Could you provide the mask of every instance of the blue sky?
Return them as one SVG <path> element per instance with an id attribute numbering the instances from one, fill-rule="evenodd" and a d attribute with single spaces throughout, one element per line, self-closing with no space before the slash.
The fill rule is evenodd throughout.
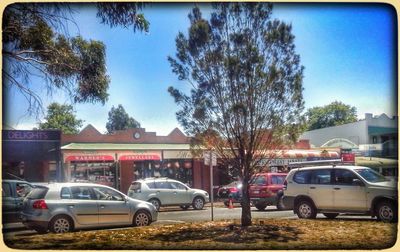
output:
<path id="1" fill-rule="evenodd" d="M 397 37 L 397 22 L 394 9 L 384 5 L 328 4 L 275 4 L 272 17 L 292 23 L 297 53 L 301 56 L 301 64 L 305 66 L 303 85 L 306 108 L 326 105 L 337 100 L 356 107 L 359 119 L 363 119 L 365 113 L 397 115 L 396 90 L 397 73 L 395 64 L 397 52 L 394 38 Z M 153 131 L 160 135 L 167 135 L 178 125 L 175 115 L 178 108 L 166 89 L 171 85 L 182 89 L 186 87 L 185 83 L 179 81 L 170 68 L 167 57 L 175 54 L 175 37 L 179 31 L 186 32 L 189 24 L 187 16 L 192 4 L 153 4 L 146 7 L 143 11 L 150 24 L 150 33 L 144 34 L 121 28 L 110 28 L 100 23 L 96 16 L 96 10 L 88 5 L 78 7 L 74 16 L 79 28 L 79 32 L 85 39 L 101 40 L 106 46 L 107 71 L 111 79 L 108 102 L 104 105 L 80 104 L 75 106 L 77 117 L 84 120 L 84 124 L 93 124 L 100 132 L 104 132 L 110 108 L 122 104 L 130 116 L 135 117 L 147 131 Z M 11 117 L 6 125 L 19 129 L 30 129 L 38 124 L 36 120 L 22 115 L 25 111 L 24 101 L 15 91 L 7 94 L 10 99 L 9 109 Z M 69 102 L 62 94 L 55 94 L 51 99 L 44 99 L 46 105 L 52 101 Z M 207 4 L 202 4 L 201 8 L 209 11 Z M 74 33 L 76 27 L 70 26 L 70 32 Z"/>

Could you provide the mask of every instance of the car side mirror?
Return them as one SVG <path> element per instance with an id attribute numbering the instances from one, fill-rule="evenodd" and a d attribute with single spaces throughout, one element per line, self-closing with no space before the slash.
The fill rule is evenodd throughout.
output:
<path id="1" fill-rule="evenodd" d="M 365 186 L 363 182 L 359 179 L 353 179 L 352 184 L 358 186 L 362 187 Z"/>

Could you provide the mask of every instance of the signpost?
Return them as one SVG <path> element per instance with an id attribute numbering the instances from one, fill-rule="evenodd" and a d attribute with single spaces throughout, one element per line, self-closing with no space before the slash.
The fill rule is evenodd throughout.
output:
<path id="1" fill-rule="evenodd" d="M 217 157 L 216 153 L 209 151 L 206 152 L 205 151 L 203 155 L 204 159 L 204 164 L 210 166 L 210 189 L 211 213 L 211 221 L 215 220 L 214 219 L 213 206 L 214 197 L 213 196 L 213 166 L 216 166 L 217 164 Z"/>

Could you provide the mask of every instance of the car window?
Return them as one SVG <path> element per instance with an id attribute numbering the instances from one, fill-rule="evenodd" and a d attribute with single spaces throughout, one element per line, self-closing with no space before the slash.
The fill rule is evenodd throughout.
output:
<path id="1" fill-rule="evenodd" d="M 141 183 L 139 182 L 134 182 L 134 184 L 133 182 L 129 188 L 129 191 L 139 192 L 141 189 Z"/>
<path id="2" fill-rule="evenodd" d="M 8 183 L 3 182 L 2 185 L 2 197 L 9 197 L 13 196 L 11 194 L 11 185 Z"/>
<path id="3" fill-rule="evenodd" d="M 169 182 L 163 181 L 157 181 L 159 182 L 155 182 L 155 185 L 157 189 L 170 189 L 173 187 L 171 187 Z"/>
<path id="4" fill-rule="evenodd" d="M 61 199 L 70 199 L 72 198 L 72 194 L 71 193 L 70 188 L 66 187 L 63 187 L 61 190 L 60 194 Z"/>
<path id="5" fill-rule="evenodd" d="M 358 185 L 354 182 L 358 180 L 359 181 L 358 177 L 352 172 L 348 170 L 342 169 L 336 169 L 335 172 L 335 184 L 340 185 Z"/>
<path id="6" fill-rule="evenodd" d="M 146 185 L 151 189 L 155 189 L 156 188 L 156 184 L 153 180 L 152 182 L 147 182 Z"/>
<path id="7" fill-rule="evenodd" d="M 69 189 L 71 190 L 72 198 L 72 199 L 85 200 L 92 200 L 94 199 L 90 191 L 90 188 L 85 186 L 73 186 Z"/>
<path id="8" fill-rule="evenodd" d="M 183 185 L 179 183 L 175 182 L 170 182 L 170 184 L 172 188 L 173 189 L 182 190 L 186 190 L 186 187 Z"/>
<path id="9" fill-rule="evenodd" d="M 31 191 L 33 187 L 30 185 L 26 183 L 19 182 L 17 183 L 16 184 L 16 190 L 18 197 L 24 197 Z"/>
<path id="10" fill-rule="evenodd" d="M 27 196 L 28 199 L 44 199 L 47 193 L 48 189 L 47 187 L 36 187 L 31 190 L 31 191 Z"/>
<path id="11" fill-rule="evenodd" d="M 109 188 L 101 187 L 94 187 L 93 190 L 95 194 L 97 199 L 100 200 L 121 201 L 125 200 L 124 199 L 123 195 Z"/>
<path id="12" fill-rule="evenodd" d="M 255 178 L 253 182 L 254 184 L 259 185 L 263 185 L 267 184 L 267 180 L 266 180 L 265 176 L 259 176 Z"/>
<path id="13" fill-rule="evenodd" d="M 315 169 L 317 170 L 313 170 L 311 174 L 310 184 L 331 184 L 331 169 Z"/>
<path id="14" fill-rule="evenodd" d="M 375 171 L 369 168 L 364 168 L 360 169 L 355 169 L 356 172 L 365 179 L 370 182 L 374 182 L 372 183 L 387 181 L 387 179 L 383 176 Z"/>
<path id="15" fill-rule="evenodd" d="M 284 182 L 285 178 L 284 176 L 274 175 L 272 176 L 271 177 L 271 183 L 275 185 L 282 185 Z"/>
<path id="16" fill-rule="evenodd" d="M 302 184 L 306 184 L 310 182 L 310 178 L 311 172 L 310 170 L 306 170 L 304 171 L 298 171 L 294 174 L 293 179 L 296 183 Z"/>

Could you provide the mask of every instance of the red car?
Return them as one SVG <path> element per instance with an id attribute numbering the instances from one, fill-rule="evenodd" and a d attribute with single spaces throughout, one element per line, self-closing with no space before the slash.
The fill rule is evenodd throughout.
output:
<path id="1" fill-rule="evenodd" d="M 232 200 L 233 203 L 242 201 L 241 200 L 242 191 L 241 193 L 242 186 L 242 182 L 238 181 L 234 181 L 227 185 L 219 187 L 218 189 L 217 196 L 220 198 L 226 199 L 224 202 L 224 203 L 227 207 L 229 204 L 229 199 L 233 199 Z"/>
<path id="2" fill-rule="evenodd" d="M 283 186 L 287 173 L 258 173 L 253 176 L 250 182 L 249 190 L 250 200 L 255 207 L 259 210 L 263 210 L 269 205 L 276 205 L 279 211 L 284 209 L 284 207 L 281 198 L 283 194 Z"/>

